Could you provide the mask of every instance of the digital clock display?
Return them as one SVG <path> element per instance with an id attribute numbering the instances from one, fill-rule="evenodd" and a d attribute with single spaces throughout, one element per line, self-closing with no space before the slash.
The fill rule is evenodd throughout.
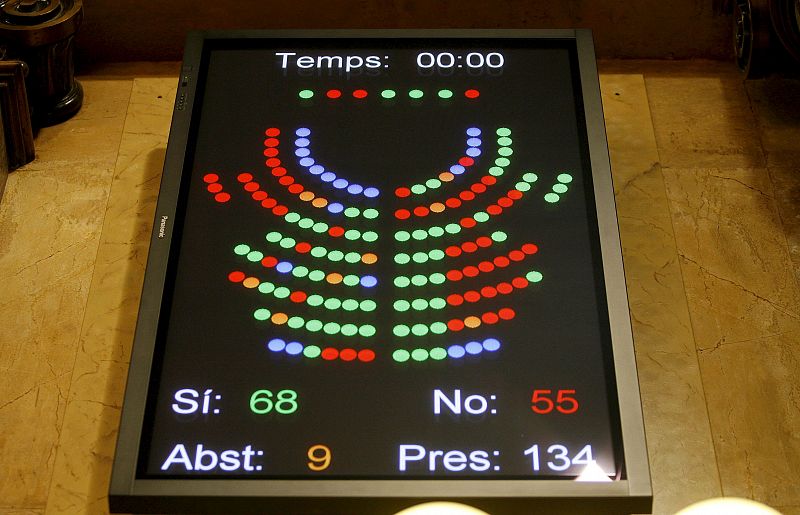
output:
<path id="1" fill-rule="evenodd" d="M 179 198 L 171 239 L 136 468 L 138 479 L 382 479 L 623 481 L 626 473 L 604 266 L 577 53 L 573 41 L 554 39 L 254 39 L 206 45 L 196 72 L 197 85 L 180 176 Z"/>

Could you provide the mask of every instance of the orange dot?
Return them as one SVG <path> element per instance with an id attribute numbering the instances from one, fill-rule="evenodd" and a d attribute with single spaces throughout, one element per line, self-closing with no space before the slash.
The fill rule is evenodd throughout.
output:
<path id="1" fill-rule="evenodd" d="M 260 283 L 260 282 L 257 278 L 253 277 L 248 277 L 242 282 L 243 286 L 247 288 L 252 288 L 250 289 L 257 287 Z"/>
<path id="2" fill-rule="evenodd" d="M 454 180 L 455 176 L 450 172 L 443 172 L 439 174 L 439 179 L 444 182 L 449 182 L 453 180 Z"/>
<path id="3" fill-rule="evenodd" d="M 288 316 L 284 313 L 276 313 L 272 315 L 271 319 L 272 323 L 279 325 L 285 324 L 288 320 Z"/>
<path id="4" fill-rule="evenodd" d="M 368 264 L 374 264 L 378 259 L 377 255 L 373 253 L 367 253 L 363 255 L 361 259 L 363 263 Z"/>
<path id="5" fill-rule="evenodd" d="M 303 191 L 305 192 L 300 193 L 299 198 L 303 201 L 307 201 L 305 202 L 312 201 L 315 197 L 315 196 L 312 192 L 308 191 Z"/>
<path id="6" fill-rule="evenodd" d="M 437 213 L 443 212 L 445 209 L 445 205 L 439 202 L 437 202 L 430 205 L 430 211 Z"/>
<path id="7" fill-rule="evenodd" d="M 326 278 L 326 281 L 331 284 L 338 284 L 342 282 L 343 278 L 344 277 L 340 274 L 335 272 L 328 274 Z"/>
<path id="8" fill-rule="evenodd" d="M 313 207 L 321 208 L 325 207 L 328 203 L 327 199 L 326 199 L 322 197 L 316 197 L 312 202 Z"/>
<path id="9" fill-rule="evenodd" d="M 467 327 L 472 328 L 476 328 L 480 326 L 481 324 L 481 319 L 476 316 L 469 316 L 464 319 L 464 325 Z"/>

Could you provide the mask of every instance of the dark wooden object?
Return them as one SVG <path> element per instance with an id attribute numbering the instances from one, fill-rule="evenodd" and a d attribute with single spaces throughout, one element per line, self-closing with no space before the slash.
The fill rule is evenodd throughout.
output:
<path id="1" fill-rule="evenodd" d="M 25 73 L 26 65 L 18 61 L 0 61 L 0 109 L 4 130 L 4 139 L 8 160 L 8 170 L 13 170 L 35 159 L 33 132 L 25 84 Z"/>

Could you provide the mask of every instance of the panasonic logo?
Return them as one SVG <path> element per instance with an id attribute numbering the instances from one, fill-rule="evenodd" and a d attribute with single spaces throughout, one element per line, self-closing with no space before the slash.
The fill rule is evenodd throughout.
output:
<path id="1" fill-rule="evenodd" d="M 162 214 L 158 233 L 158 238 L 162 240 L 165 236 L 166 230 L 166 224 L 169 216 L 163 215 Z"/>

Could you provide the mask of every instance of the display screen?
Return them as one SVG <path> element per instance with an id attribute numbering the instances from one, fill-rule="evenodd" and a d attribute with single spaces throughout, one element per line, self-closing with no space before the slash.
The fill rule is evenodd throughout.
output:
<path id="1" fill-rule="evenodd" d="M 333 40 L 271 39 L 222 42 L 207 47 L 202 59 L 163 304 L 139 460 L 139 477 L 436 479 L 624 479 L 619 420 L 595 202 L 574 40 Z"/>

